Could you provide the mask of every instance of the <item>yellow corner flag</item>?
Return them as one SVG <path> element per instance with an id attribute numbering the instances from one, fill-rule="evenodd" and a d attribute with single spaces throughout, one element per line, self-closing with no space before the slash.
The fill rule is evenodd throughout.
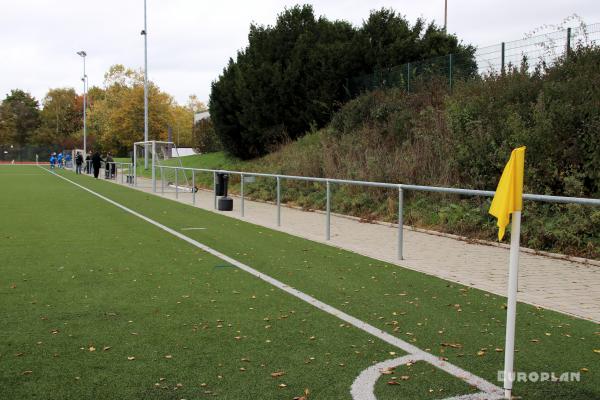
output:
<path id="1" fill-rule="evenodd" d="M 505 229 L 510 220 L 510 215 L 515 211 L 520 211 L 522 207 L 523 182 L 524 170 L 525 146 L 513 150 L 510 158 L 504 169 L 498 185 L 490 208 L 489 213 L 497 218 L 497 225 L 499 228 L 498 237 L 501 241 L 505 233 Z"/>

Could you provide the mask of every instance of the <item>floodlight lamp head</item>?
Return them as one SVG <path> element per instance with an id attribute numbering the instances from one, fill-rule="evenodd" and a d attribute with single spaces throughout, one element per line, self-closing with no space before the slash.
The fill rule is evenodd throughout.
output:
<path id="1" fill-rule="evenodd" d="M 146 35 L 146 30 L 142 30 L 140 33 L 140 35 Z"/>
<path id="2" fill-rule="evenodd" d="M 82 50 L 76 53 L 82 57 L 86 57 L 87 56 L 86 52 Z"/>

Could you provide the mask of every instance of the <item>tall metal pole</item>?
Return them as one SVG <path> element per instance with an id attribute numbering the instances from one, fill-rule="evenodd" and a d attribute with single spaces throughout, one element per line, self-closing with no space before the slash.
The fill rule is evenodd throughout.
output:
<path id="1" fill-rule="evenodd" d="M 148 78 L 147 47 L 147 21 L 146 4 L 146 0 L 144 0 L 144 30 L 141 32 L 144 37 L 144 62 L 145 66 L 144 73 L 144 141 L 148 143 Z M 148 167 L 148 146 L 146 143 L 144 146 L 145 169 L 149 168 Z"/>
<path id="2" fill-rule="evenodd" d="M 447 0 L 445 0 L 444 15 L 444 32 L 447 32 Z"/>
<path id="3" fill-rule="evenodd" d="M 87 134 L 86 113 L 87 103 L 86 99 L 87 95 L 87 84 L 86 65 L 85 60 L 87 53 L 83 50 L 76 53 L 83 58 L 83 76 L 82 80 L 83 84 L 83 145 L 84 157 L 87 153 Z"/>

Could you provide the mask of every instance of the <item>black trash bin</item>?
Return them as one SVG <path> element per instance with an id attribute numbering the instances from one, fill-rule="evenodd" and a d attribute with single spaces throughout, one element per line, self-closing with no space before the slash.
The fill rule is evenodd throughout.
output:
<path id="1" fill-rule="evenodd" d="M 217 209 L 220 211 L 233 211 L 233 200 L 227 196 L 228 192 L 228 185 L 229 175 L 225 173 L 217 173 L 216 192 L 216 196 L 220 196 L 217 200 Z"/>
<path id="2" fill-rule="evenodd" d="M 226 198 L 228 191 L 228 183 L 229 175 L 225 173 L 217 173 L 216 192 L 216 196 L 225 196 Z"/>

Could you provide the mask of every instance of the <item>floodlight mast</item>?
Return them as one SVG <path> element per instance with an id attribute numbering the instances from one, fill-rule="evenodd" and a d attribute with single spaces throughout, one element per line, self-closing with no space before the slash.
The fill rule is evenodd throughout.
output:
<path id="1" fill-rule="evenodd" d="M 87 154 L 87 137 L 86 114 L 86 108 L 87 87 L 86 83 L 87 79 L 85 63 L 85 59 L 88 53 L 82 50 L 76 53 L 83 58 L 83 75 L 82 79 L 83 83 L 83 146 L 84 154 Z"/>
<path id="2" fill-rule="evenodd" d="M 149 141 L 148 134 L 148 79 L 147 81 L 148 73 L 147 50 L 147 21 L 146 4 L 146 0 L 144 0 L 144 28 L 141 33 L 144 37 L 144 62 L 145 66 L 144 73 L 144 141 L 147 142 Z M 145 169 L 149 168 L 148 167 L 148 149 L 146 144 L 144 150 L 145 165 Z"/>

